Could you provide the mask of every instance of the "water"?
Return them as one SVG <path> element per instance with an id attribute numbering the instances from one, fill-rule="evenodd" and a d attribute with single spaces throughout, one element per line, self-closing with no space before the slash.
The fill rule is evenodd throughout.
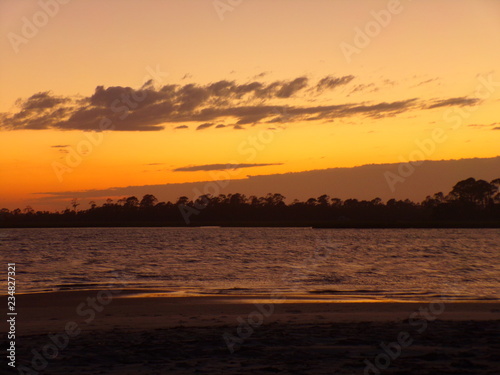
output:
<path id="1" fill-rule="evenodd" d="M 0 231 L 0 255 L 4 264 L 15 261 L 17 270 L 17 292 L 90 288 L 119 287 L 159 289 L 167 292 L 231 294 L 264 294 L 305 295 L 310 297 L 349 300 L 369 299 L 380 300 L 425 300 L 443 296 L 458 300 L 500 299 L 500 231 L 496 229 L 323 229 L 319 230 L 304 228 L 76 228 L 58 229 L 5 229 Z"/>

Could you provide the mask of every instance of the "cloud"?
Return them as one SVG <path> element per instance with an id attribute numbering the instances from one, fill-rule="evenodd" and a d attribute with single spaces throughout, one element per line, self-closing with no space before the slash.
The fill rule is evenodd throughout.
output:
<path id="1" fill-rule="evenodd" d="M 217 127 L 215 128 L 224 128 L 227 126 L 223 124 L 219 124 L 215 126 Z"/>
<path id="2" fill-rule="evenodd" d="M 67 154 L 70 152 L 66 149 L 71 146 L 69 145 L 52 145 L 51 148 L 55 148 L 58 152 L 63 154 Z"/>
<path id="3" fill-rule="evenodd" d="M 359 84 L 355 85 L 349 93 L 348 96 L 354 93 L 359 92 L 365 92 L 363 91 L 371 92 L 375 92 L 379 90 L 375 85 L 374 83 L 369 83 L 371 84 Z"/>
<path id="4" fill-rule="evenodd" d="M 271 73 L 272 72 L 262 72 L 252 77 L 253 79 L 262 78 Z"/>
<path id="5" fill-rule="evenodd" d="M 500 127 L 495 127 L 491 130 L 500 130 Z"/>
<path id="6" fill-rule="evenodd" d="M 318 82 L 316 86 L 316 90 L 319 91 L 323 91 L 329 89 L 333 89 L 337 87 L 338 86 L 345 85 L 350 82 L 355 78 L 352 74 L 347 76 L 339 77 L 337 78 L 330 76 L 325 77 Z"/>
<path id="7" fill-rule="evenodd" d="M 495 126 L 500 124 L 499 122 L 494 122 L 496 123 L 486 124 L 471 124 L 467 125 L 468 127 L 481 128 L 491 128 Z M 499 128 L 494 128 L 490 130 L 496 130 Z"/>
<path id="8" fill-rule="evenodd" d="M 205 171 L 234 169 L 250 168 L 277 165 L 283 165 L 283 163 L 263 163 L 259 164 L 215 164 L 203 165 L 183 167 L 177 168 L 172 171 L 179 172 Z"/>
<path id="9" fill-rule="evenodd" d="M 204 123 L 200 125 L 195 129 L 197 130 L 201 130 L 206 129 L 214 125 L 214 123 Z"/>
<path id="10" fill-rule="evenodd" d="M 68 99 L 60 97 L 51 96 L 50 92 L 48 91 L 46 92 L 41 92 L 33 95 L 25 101 L 19 99 L 17 103 L 23 110 L 29 111 L 27 110 L 42 110 L 50 108 L 59 104 L 64 103 L 68 101 Z"/>
<path id="11" fill-rule="evenodd" d="M 223 122 L 230 123 L 235 130 L 243 129 L 242 125 L 264 123 L 291 123 L 302 121 L 324 120 L 330 122 L 336 119 L 348 117 L 359 117 L 381 118 L 398 114 L 407 111 L 436 108 L 440 107 L 472 105 L 478 103 L 478 99 L 465 97 L 442 99 L 427 101 L 415 98 L 391 102 L 347 102 L 318 106 L 307 105 L 303 106 L 294 105 L 298 102 L 307 103 L 326 90 L 332 90 L 344 85 L 352 85 L 348 89 L 350 93 L 378 89 L 374 84 L 351 84 L 356 78 L 351 75 L 337 77 L 327 76 L 314 83 L 304 76 L 288 80 L 280 80 L 268 82 L 252 81 L 241 83 L 230 80 L 223 80 L 202 85 L 192 83 L 186 84 L 169 84 L 156 88 L 150 81 L 137 89 L 119 86 L 97 86 L 93 94 L 87 97 L 64 97 L 56 96 L 49 92 L 39 92 L 24 100 L 20 99 L 16 101 L 16 112 L 0 113 L 0 130 L 44 129 L 98 131 L 106 130 L 121 131 L 160 131 L 170 124 L 176 129 L 188 129 L 187 125 L 176 125 L 187 122 L 196 123 L 196 130 L 206 129 L 218 123 L 214 128 L 222 128 Z"/>
<path id="12" fill-rule="evenodd" d="M 457 97 L 455 98 L 436 100 L 431 104 L 424 108 L 429 109 L 451 106 L 469 106 L 477 104 L 480 100 L 480 99 L 475 98 L 461 97 Z"/>
<path id="13" fill-rule="evenodd" d="M 295 94 L 297 92 L 306 87 L 308 83 L 308 79 L 305 77 L 300 77 L 290 82 L 284 83 L 283 83 L 280 89 L 276 92 L 276 96 L 280 98 L 288 98 Z"/>
<path id="14" fill-rule="evenodd" d="M 428 79 L 424 81 L 422 81 L 410 87 L 413 88 L 417 87 L 436 81 L 440 79 L 438 78 L 430 78 L 432 79 Z"/>

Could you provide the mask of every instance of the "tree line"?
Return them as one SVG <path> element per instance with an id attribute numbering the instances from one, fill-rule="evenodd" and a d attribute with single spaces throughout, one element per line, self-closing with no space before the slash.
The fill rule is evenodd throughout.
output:
<path id="1" fill-rule="evenodd" d="M 185 196 L 178 198 L 176 202 L 159 202 L 154 195 L 146 194 L 140 199 L 134 196 L 125 197 L 114 202 L 111 198 L 100 206 L 90 200 L 88 208 L 82 210 L 77 199 L 71 200 L 71 206 L 62 211 L 35 211 L 29 206 L 22 210 L 16 209 L 11 211 L 4 208 L 0 210 L 0 227 L 53 227 L 76 226 L 191 226 L 210 225 L 233 226 L 300 226 L 335 227 L 500 227 L 500 177 L 490 182 L 468 178 L 455 184 L 448 194 L 440 192 L 426 198 L 421 202 L 391 199 L 384 203 L 380 198 L 365 200 L 332 198 L 326 194 L 305 201 L 295 200 L 287 205 L 285 196 L 278 193 L 270 193 L 262 197 L 244 195 L 239 193 L 215 196 L 203 195 L 193 200 Z"/>

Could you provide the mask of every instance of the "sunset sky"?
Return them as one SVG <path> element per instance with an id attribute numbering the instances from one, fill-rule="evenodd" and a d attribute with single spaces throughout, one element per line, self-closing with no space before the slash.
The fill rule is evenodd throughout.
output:
<path id="1" fill-rule="evenodd" d="M 23 208 L 29 204 L 38 209 L 65 208 L 67 201 L 36 201 L 57 192 L 73 192 L 113 188 L 215 180 L 226 164 L 242 167 L 231 173 L 231 178 L 373 164 L 400 163 L 419 156 L 417 143 L 432 139 L 435 129 L 442 129 L 443 139 L 423 158 L 433 160 L 494 157 L 500 155 L 500 2 L 495 0 L 342 1 L 328 0 L 188 0 L 118 0 L 26 1 L 0 0 L 0 208 Z"/>

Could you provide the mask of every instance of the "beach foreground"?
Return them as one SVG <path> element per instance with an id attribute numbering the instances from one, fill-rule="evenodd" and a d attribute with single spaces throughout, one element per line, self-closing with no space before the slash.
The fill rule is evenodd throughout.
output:
<path id="1" fill-rule="evenodd" d="M 500 306 L 499 302 L 451 302 L 442 300 L 418 303 L 384 302 L 332 302 L 326 299 L 305 299 L 299 296 L 272 300 L 255 296 L 200 296 L 168 297 L 164 294 L 140 294 L 135 291 L 92 290 L 17 295 L 16 368 L 12 373 L 29 374 L 178 374 L 195 373 L 218 374 L 264 374 L 273 373 L 320 374 L 498 374 Z"/>

